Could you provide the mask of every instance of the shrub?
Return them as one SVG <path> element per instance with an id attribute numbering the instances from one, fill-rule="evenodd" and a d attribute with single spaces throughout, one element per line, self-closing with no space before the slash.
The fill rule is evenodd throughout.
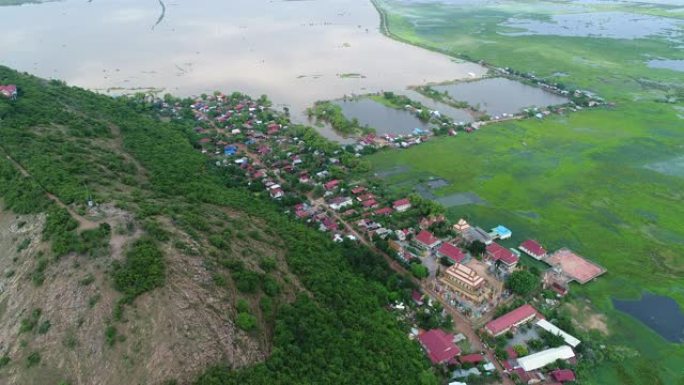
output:
<path id="1" fill-rule="evenodd" d="M 249 312 L 249 306 L 248 302 L 244 299 L 240 299 L 237 303 L 236 308 L 239 313 L 245 313 Z"/>
<path id="2" fill-rule="evenodd" d="M 233 272 L 232 276 L 235 282 L 236 286 L 240 292 L 249 293 L 255 293 L 259 287 L 260 280 L 260 276 L 255 272 L 247 270 L 243 270 L 241 271 Z"/>
<path id="3" fill-rule="evenodd" d="M 273 277 L 269 276 L 265 276 L 262 282 L 262 286 L 264 293 L 268 295 L 269 296 L 276 296 L 280 291 L 280 287 L 276 280 Z"/>
<path id="4" fill-rule="evenodd" d="M 31 352 L 27 357 L 27 368 L 29 368 L 36 365 L 40 363 L 41 359 L 40 353 L 36 352 Z"/>
<path id="5" fill-rule="evenodd" d="M 125 261 L 114 265 L 113 276 L 115 288 L 126 295 L 128 301 L 132 301 L 136 297 L 141 294 L 161 286 L 165 283 L 165 263 L 163 255 L 154 241 L 148 238 L 137 240 L 127 253 Z"/>
<path id="6" fill-rule="evenodd" d="M 20 321 L 20 328 L 19 333 L 25 333 L 33 331 L 37 324 L 39 320 L 42 313 L 41 309 L 37 308 L 32 311 L 29 317 L 25 318 Z"/>
<path id="7" fill-rule="evenodd" d="M 31 244 L 31 240 L 28 238 L 26 238 L 18 245 L 16 250 L 17 252 L 18 253 L 26 249 Z"/>
<path id="8" fill-rule="evenodd" d="M 256 326 L 256 318 L 253 316 L 247 313 L 239 313 L 236 320 L 236 323 L 239 328 L 245 331 L 249 331 L 253 330 Z"/>
<path id="9" fill-rule="evenodd" d="M 105 332 L 105 340 L 108 346 L 112 347 L 113 346 L 114 346 L 117 341 L 117 329 L 112 325 L 110 325 L 106 327 Z"/>
<path id="10" fill-rule="evenodd" d="M 38 333 L 41 334 L 46 334 L 49 330 L 51 326 L 51 322 L 49 320 L 45 320 L 39 325 L 38 329 Z"/>
<path id="11" fill-rule="evenodd" d="M 273 257 L 263 257 L 258 265 L 266 272 L 270 272 L 276 269 L 277 265 L 277 260 Z"/>

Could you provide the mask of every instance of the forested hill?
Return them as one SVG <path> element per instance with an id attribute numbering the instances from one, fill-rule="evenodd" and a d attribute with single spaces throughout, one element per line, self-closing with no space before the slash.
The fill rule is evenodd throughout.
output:
<path id="1" fill-rule="evenodd" d="M 225 169 L 218 169 L 190 144 L 191 122 L 164 122 L 135 107 L 129 100 L 111 98 L 22 74 L 0 66 L 0 84 L 17 84 L 20 96 L 14 101 L 0 97 L 0 272 L 0 383 L 7 384 L 340 384 L 432 384 L 438 382 L 417 345 L 405 336 L 394 317 L 383 308 L 389 299 L 409 296 L 409 284 L 389 271 L 381 257 L 350 244 L 336 245 L 323 235 L 287 217 L 279 206 L 241 186 L 242 181 Z"/>

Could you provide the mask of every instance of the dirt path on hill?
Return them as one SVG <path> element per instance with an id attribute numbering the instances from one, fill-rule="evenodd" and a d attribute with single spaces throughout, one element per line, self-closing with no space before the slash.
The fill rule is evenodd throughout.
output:
<path id="1" fill-rule="evenodd" d="M 0 147 L 5 154 L 7 158 L 23 176 L 34 180 L 46 194 L 48 198 L 54 202 L 60 207 L 68 211 L 71 216 L 79 223 L 79 231 L 89 230 L 97 228 L 99 225 L 98 223 L 85 218 L 77 213 L 72 209 L 61 201 L 58 197 L 51 193 L 38 181 L 17 161 L 2 147 Z"/>

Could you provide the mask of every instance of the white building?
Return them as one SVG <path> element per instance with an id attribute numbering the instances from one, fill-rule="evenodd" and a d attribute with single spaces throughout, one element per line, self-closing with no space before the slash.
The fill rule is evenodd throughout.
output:
<path id="1" fill-rule="evenodd" d="M 556 336 L 560 336 L 564 339 L 565 343 L 569 345 L 574 348 L 582 342 L 580 340 L 557 327 L 545 319 L 541 319 L 535 324 L 539 327 L 543 329 Z"/>
<path id="2" fill-rule="evenodd" d="M 553 363 L 558 360 L 566 360 L 575 357 L 574 350 L 569 346 L 565 345 L 560 347 L 549 349 L 523 357 L 517 359 L 518 366 L 527 372 L 536 370 Z"/>

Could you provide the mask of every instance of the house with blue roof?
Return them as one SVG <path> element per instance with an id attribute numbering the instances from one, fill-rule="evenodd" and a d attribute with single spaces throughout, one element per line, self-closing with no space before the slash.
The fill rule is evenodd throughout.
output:
<path id="1" fill-rule="evenodd" d="M 496 238 L 503 240 L 510 238 L 511 238 L 512 234 L 511 230 L 501 225 L 498 226 L 492 229 L 492 235 Z"/>
<path id="2" fill-rule="evenodd" d="M 224 147 L 224 154 L 227 156 L 235 156 L 238 150 L 237 146 L 233 145 L 228 145 Z"/>

